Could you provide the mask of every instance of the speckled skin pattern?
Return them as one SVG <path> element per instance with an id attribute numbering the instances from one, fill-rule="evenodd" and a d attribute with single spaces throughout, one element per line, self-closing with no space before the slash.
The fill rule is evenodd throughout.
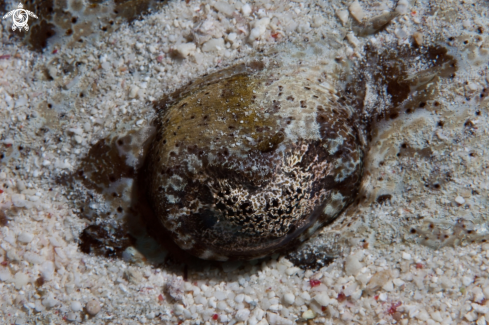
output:
<path id="1" fill-rule="evenodd" d="M 150 205 L 165 227 L 171 232 L 173 239 L 181 248 L 202 259 L 217 260 L 253 259 L 289 248 L 306 240 L 320 227 L 333 221 L 356 195 L 361 180 L 363 151 L 351 112 L 337 102 L 333 91 L 329 85 L 332 79 L 319 69 L 298 65 L 294 67 L 279 67 L 272 63 L 256 63 L 236 66 L 202 78 L 159 104 L 159 113 L 155 124 L 157 131 L 147 159 L 147 180 Z"/>

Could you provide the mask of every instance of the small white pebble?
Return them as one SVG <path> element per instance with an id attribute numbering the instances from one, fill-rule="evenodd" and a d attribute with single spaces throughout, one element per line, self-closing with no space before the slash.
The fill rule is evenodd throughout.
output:
<path id="1" fill-rule="evenodd" d="M 283 306 L 278 304 L 275 304 L 271 305 L 268 309 L 271 311 L 275 312 L 279 311 L 283 309 Z"/>
<path id="2" fill-rule="evenodd" d="M 136 98 L 137 95 L 139 90 L 139 87 L 136 86 L 132 86 L 129 94 L 129 98 L 132 99 Z"/>
<path id="3" fill-rule="evenodd" d="M 315 296 L 314 299 L 320 306 L 327 306 L 331 304 L 331 301 L 327 293 L 322 293 Z"/>
<path id="4" fill-rule="evenodd" d="M 208 306 L 212 308 L 216 308 L 217 306 L 216 300 L 215 297 L 210 297 L 212 298 L 208 299 Z"/>
<path id="5" fill-rule="evenodd" d="M 474 278 L 472 277 L 465 276 L 462 278 L 462 282 L 464 286 L 467 286 L 473 283 L 474 282 Z"/>
<path id="6" fill-rule="evenodd" d="M 356 254 L 352 254 L 354 255 L 349 255 L 345 260 L 345 271 L 347 275 L 352 275 L 354 276 L 358 274 L 363 267 L 362 263 L 360 263 Z"/>
<path id="7" fill-rule="evenodd" d="M 302 315 L 302 318 L 307 319 L 305 320 L 312 319 L 316 316 L 315 315 L 314 312 L 311 310 L 310 309 L 306 310 Z"/>
<path id="8" fill-rule="evenodd" d="M 77 127 L 75 128 L 71 128 L 67 130 L 71 132 L 74 134 L 79 135 L 83 135 L 84 133 L 83 129 Z"/>
<path id="9" fill-rule="evenodd" d="M 436 321 L 441 323 L 442 321 L 443 323 L 443 319 L 440 312 L 439 311 L 435 311 L 430 314 L 431 318 Z"/>
<path id="10" fill-rule="evenodd" d="M 234 301 L 237 303 L 242 303 L 244 299 L 245 294 L 244 296 L 244 294 L 239 294 L 235 297 Z"/>
<path id="11" fill-rule="evenodd" d="M 181 57 L 185 58 L 190 55 L 196 52 L 196 47 L 195 43 L 191 42 L 188 43 L 186 43 L 177 45 L 175 49 Z"/>
<path id="12" fill-rule="evenodd" d="M 302 298 L 308 303 L 311 299 L 309 292 L 305 291 L 299 296 Z"/>
<path id="13" fill-rule="evenodd" d="M 250 32 L 249 37 L 249 41 L 252 42 L 259 38 L 265 33 L 266 29 L 270 23 L 270 18 L 266 17 L 256 21 L 255 20 L 254 27 Z"/>
<path id="14" fill-rule="evenodd" d="M 174 311 L 175 315 L 182 315 L 184 311 L 184 309 L 185 309 L 183 305 L 179 304 L 175 304 L 174 307 Z"/>
<path id="15" fill-rule="evenodd" d="M 409 1 L 407 0 L 401 0 L 397 3 L 396 12 L 402 15 L 406 14 L 409 8 Z"/>
<path id="16" fill-rule="evenodd" d="M 99 301 L 95 299 L 93 299 L 88 302 L 87 303 L 87 307 L 86 305 L 87 312 L 90 316 L 94 316 L 98 314 L 102 308 Z"/>
<path id="17" fill-rule="evenodd" d="M 485 314 L 489 313 L 489 307 L 487 306 L 482 305 L 474 303 L 471 304 L 473 311 L 480 314 Z"/>
<path id="18" fill-rule="evenodd" d="M 121 283 L 120 282 L 119 287 L 121 290 L 122 291 L 125 293 L 129 292 L 128 291 L 128 289 Z"/>
<path id="19" fill-rule="evenodd" d="M 382 301 L 386 301 L 387 299 L 387 294 L 385 293 L 381 293 L 379 296 L 379 300 Z"/>
<path id="20" fill-rule="evenodd" d="M 146 120 L 143 119 L 141 119 L 137 121 L 136 124 L 137 126 L 141 126 L 144 122 Z"/>
<path id="21" fill-rule="evenodd" d="M 472 322 L 476 320 L 477 318 L 477 314 L 474 312 L 470 312 L 466 314 L 465 314 L 464 318 L 470 322 Z"/>
<path id="22" fill-rule="evenodd" d="M 221 314 L 219 318 L 219 320 L 223 323 L 229 322 L 228 321 L 228 316 L 225 314 Z"/>
<path id="23" fill-rule="evenodd" d="M 247 295 L 244 296 L 244 301 L 249 304 L 250 303 L 254 300 L 249 296 Z"/>
<path id="24" fill-rule="evenodd" d="M 241 9 L 242 12 L 245 17 L 249 16 L 252 10 L 250 5 L 247 3 L 243 5 Z"/>
<path id="25" fill-rule="evenodd" d="M 461 204 L 460 205 L 465 203 L 465 199 L 463 197 L 459 196 L 458 195 L 455 199 L 455 201 L 457 204 Z"/>
<path id="26" fill-rule="evenodd" d="M 29 276 L 24 273 L 20 272 L 19 272 L 15 274 L 14 279 L 15 288 L 19 290 L 25 285 L 27 284 L 29 280 Z"/>
<path id="27" fill-rule="evenodd" d="M 255 319 L 259 321 L 261 321 L 263 318 L 265 314 L 265 313 L 262 309 L 258 307 L 259 308 L 254 309 L 253 314 Z"/>
<path id="28" fill-rule="evenodd" d="M 294 294 L 290 293 L 286 293 L 283 298 L 283 300 L 285 303 L 290 305 L 294 303 L 295 299 L 295 298 Z"/>
<path id="29" fill-rule="evenodd" d="M 356 0 L 349 6 L 349 10 L 351 14 L 358 22 L 362 22 L 363 18 L 365 17 L 365 13 L 358 0 Z"/>
<path id="30" fill-rule="evenodd" d="M 219 38 L 217 39 L 212 39 L 206 42 L 202 45 L 202 51 L 205 52 L 217 52 L 223 50 L 225 47 L 224 40 L 223 38 Z"/>
<path id="31" fill-rule="evenodd" d="M 53 279 L 54 273 L 54 263 L 51 261 L 45 261 L 41 266 L 41 275 L 42 275 L 44 279 L 48 281 Z"/>
<path id="32" fill-rule="evenodd" d="M 297 267 L 290 267 L 292 268 L 288 268 L 286 271 L 286 274 L 290 276 L 300 271 L 301 271 L 301 269 Z"/>
<path id="33" fill-rule="evenodd" d="M 352 33 L 354 32 L 348 32 L 346 36 L 347 39 L 350 44 L 355 48 L 359 47 L 360 42 L 357 37 Z"/>
<path id="34" fill-rule="evenodd" d="M 249 318 L 250 312 L 250 310 L 248 309 L 241 309 L 239 310 L 238 310 L 235 317 L 236 317 L 236 320 L 241 321 L 245 321 Z"/>
<path id="35" fill-rule="evenodd" d="M 390 292 L 394 290 L 393 282 L 392 281 L 388 281 L 382 288 L 384 290 Z"/>
<path id="36" fill-rule="evenodd" d="M 349 16 L 349 12 L 346 10 L 337 10 L 336 13 L 342 24 L 345 25 L 348 21 Z"/>
<path id="37" fill-rule="evenodd" d="M 228 307 L 225 301 L 219 301 L 217 304 L 217 308 L 221 310 L 226 310 L 227 306 Z"/>
<path id="38" fill-rule="evenodd" d="M 26 243 L 30 243 L 34 237 L 34 235 L 29 233 L 22 233 L 18 235 L 17 239 L 19 242 Z"/>
<path id="39" fill-rule="evenodd" d="M 235 9 L 233 5 L 229 4 L 228 2 L 220 1 L 219 2 L 215 2 L 213 5 L 214 8 L 221 13 L 229 17 L 232 17 Z"/>
<path id="40" fill-rule="evenodd" d="M 404 252 L 402 254 L 402 258 L 405 260 L 411 260 L 412 258 L 411 254 Z"/>
<path id="41" fill-rule="evenodd" d="M 80 311 L 82 310 L 82 306 L 80 302 L 78 301 L 74 301 L 72 302 L 71 303 L 71 309 L 75 312 Z"/>
<path id="42" fill-rule="evenodd" d="M 228 33 L 227 39 L 228 41 L 233 42 L 235 39 L 236 41 L 237 35 L 236 33 L 230 33 L 229 35 Z"/>
<path id="43" fill-rule="evenodd" d="M 135 45 L 136 49 L 141 50 L 144 46 L 144 44 L 139 42 L 135 42 L 137 43 Z M 106 55 L 104 55 L 103 58 L 106 58 Z M 105 60 L 102 61 L 101 59 L 101 62 L 105 62 Z"/>
<path id="44" fill-rule="evenodd" d="M 322 15 L 318 15 L 314 17 L 313 22 L 311 26 L 315 28 L 318 28 L 325 24 L 325 19 Z"/>
<path id="45" fill-rule="evenodd" d="M 49 293 L 42 301 L 42 305 L 46 307 L 47 308 L 51 308 L 55 306 L 59 303 L 54 297 L 52 293 Z"/>
<path id="46" fill-rule="evenodd" d="M 226 299 L 227 294 L 224 292 L 220 291 L 216 291 L 214 294 L 214 297 L 218 300 L 222 300 Z"/>

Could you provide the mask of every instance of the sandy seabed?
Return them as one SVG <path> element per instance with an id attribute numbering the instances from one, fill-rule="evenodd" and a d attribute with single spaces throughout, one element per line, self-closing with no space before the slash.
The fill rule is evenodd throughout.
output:
<path id="1" fill-rule="evenodd" d="M 110 33 L 94 32 L 82 43 L 67 37 L 53 37 L 41 55 L 12 37 L 10 18 L 1 21 L 0 59 L 0 324 L 60 324 L 69 322 L 91 324 L 469 324 L 483 325 L 489 317 L 489 267 L 488 193 L 489 141 L 487 124 L 489 111 L 489 13 L 487 1 L 306 1 L 302 2 L 268 1 L 241 2 L 233 1 L 172 2 L 132 23 L 117 23 Z M 308 54 L 309 64 L 321 67 L 322 60 L 359 61 L 366 56 L 366 48 L 380 50 L 412 45 L 421 46 L 443 45 L 457 61 L 456 74 L 439 82 L 431 97 L 410 114 L 385 122 L 372 137 L 362 189 L 363 202 L 351 207 L 334 223 L 308 242 L 308 252 L 313 255 L 329 249 L 336 258 L 323 268 L 299 268 L 282 255 L 260 261 L 185 269 L 163 263 L 159 251 L 143 258 L 134 246 L 127 248 L 123 259 L 86 254 L 79 249 L 80 234 L 90 224 L 100 221 L 79 218 L 71 190 L 55 181 L 61 176 L 74 171 L 93 145 L 105 137 L 147 127 L 154 117 L 153 102 L 201 75 L 273 52 L 285 60 L 292 49 L 322 47 L 324 56 Z M 386 13 L 395 13 L 386 29 L 368 30 Z M 104 208 L 104 198 L 95 196 L 90 205 L 95 210 Z M 69 8 L 83 21 L 83 1 Z M 7 1 L 5 9 L 12 10 L 16 5 Z M 411 75 L 421 68 L 413 65 Z M 111 1 L 101 5 L 111 8 Z M 365 102 L 376 100 L 366 96 Z"/>

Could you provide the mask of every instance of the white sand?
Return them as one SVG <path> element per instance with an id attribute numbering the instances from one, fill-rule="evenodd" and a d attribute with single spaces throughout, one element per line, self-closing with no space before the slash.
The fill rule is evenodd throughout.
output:
<path id="1" fill-rule="evenodd" d="M 488 98 L 480 95 L 488 86 L 489 20 L 486 1 L 437 1 L 395 2 L 359 1 L 360 9 L 354 6 L 355 17 L 372 17 L 397 6 L 401 13 L 385 31 L 364 38 L 348 35 L 352 18 L 348 16 L 349 2 L 334 1 L 274 2 L 258 1 L 246 4 L 231 2 L 171 2 L 165 9 L 129 26 L 124 25 L 106 38 L 101 37 L 83 49 L 68 49 L 59 39 L 55 55 L 51 48 L 42 55 L 31 52 L 6 38 L 12 21 L 3 20 L 0 67 L 0 152 L 5 156 L 0 162 L 0 209 L 8 216 L 8 224 L 0 230 L 0 324 L 62 324 L 63 320 L 91 324 L 238 324 L 289 324 L 310 322 L 324 324 L 485 324 L 489 317 L 488 244 L 481 243 L 487 236 L 489 180 L 485 170 L 488 165 Z M 248 58 L 279 43 L 282 58 L 287 56 L 287 42 L 313 44 L 323 39 L 337 54 L 355 61 L 362 57 L 364 44 L 370 43 L 380 47 L 411 42 L 413 35 L 427 45 L 433 42 L 445 43 L 452 36 L 450 45 L 459 61 L 459 71 L 454 79 L 443 81 L 436 99 L 441 104 L 417 111 L 408 118 L 388 123 L 373 141 L 363 193 L 369 202 L 349 211 L 345 228 L 339 222 L 322 231 L 326 238 L 336 238 L 340 256 L 330 265 L 316 272 L 299 270 L 284 258 L 256 265 L 246 264 L 237 270 L 230 264 L 222 271 L 215 269 L 188 273 L 188 281 L 164 268 L 86 255 L 78 250 L 77 237 L 87 224 L 75 214 L 63 187 L 55 184 L 54 178 L 64 171 L 72 171 L 94 142 L 110 134 L 144 127 L 154 117 L 150 102 L 208 71 L 215 71 L 239 58 Z M 433 158 L 415 156 L 397 157 L 400 145 L 406 142 L 416 149 L 431 147 Z M 75 73 L 64 75 L 63 62 L 81 62 Z M 381 194 L 392 194 L 392 199 L 384 204 L 372 203 Z M 185 59 L 172 59 L 169 52 L 176 52 Z M 192 43 L 186 38 L 192 31 L 196 36 Z M 36 279 L 44 278 L 44 285 L 37 287 Z M 250 43 L 250 34 L 259 40 Z"/>

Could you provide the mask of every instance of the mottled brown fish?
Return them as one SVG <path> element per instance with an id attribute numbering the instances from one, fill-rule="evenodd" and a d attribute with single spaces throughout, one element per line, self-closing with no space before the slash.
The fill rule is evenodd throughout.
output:
<path id="1" fill-rule="evenodd" d="M 363 155 L 350 111 L 337 103 L 326 76 L 320 71 L 299 65 L 288 69 L 276 67 L 272 63 L 258 70 L 247 65 L 240 65 L 206 77 L 186 89 L 163 107 L 157 119 L 157 133 L 148 157 L 148 181 L 151 205 L 165 227 L 171 231 L 174 241 L 183 249 L 203 259 L 221 260 L 257 258 L 301 242 L 313 234 L 316 229 L 333 220 L 354 197 L 361 177 Z"/>
<path id="2" fill-rule="evenodd" d="M 142 142 L 120 137 L 113 146 L 102 145 L 77 174 L 85 183 L 104 193 L 114 193 L 112 206 L 117 206 L 117 216 L 128 210 L 126 229 L 137 237 L 138 216 L 155 215 L 157 224 L 148 221 L 151 235 L 164 243 L 168 233 L 180 248 L 199 258 L 218 261 L 253 259 L 294 248 L 314 234 L 316 230 L 334 221 L 346 207 L 358 197 L 368 199 L 368 177 L 362 179 L 368 145 L 379 120 L 400 118 L 420 107 L 436 93 L 436 85 L 440 77 L 451 77 L 456 69 L 456 62 L 443 47 L 419 48 L 407 46 L 381 50 L 367 47 L 363 58 L 355 63 L 321 54 L 321 48 L 311 46 L 303 50 L 291 47 L 260 60 L 236 65 L 198 79 L 156 103 L 157 117 L 154 123 L 155 132 L 149 150 L 136 145 Z M 115 186 L 131 175 L 136 176 L 138 185 L 132 196 L 133 202 L 122 202 L 123 196 Z M 84 251 L 91 252 L 94 241 L 106 246 L 112 245 L 92 230 L 82 240 Z M 121 168 L 133 150 L 135 164 Z M 423 68 L 414 74 L 408 72 L 413 63 Z M 101 163 L 100 158 L 118 156 L 116 161 Z M 106 147 L 112 154 L 95 154 Z M 141 169 L 138 156 L 144 159 Z M 167 231 L 159 229 L 159 221 Z M 147 209 L 146 200 L 153 213 Z"/>
<path id="3" fill-rule="evenodd" d="M 395 77 L 395 86 L 405 83 L 408 88 L 402 90 L 402 98 L 397 94 L 395 103 L 382 109 L 364 106 L 357 98 L 365 95 L 368 71 L 357 71 L 358 80 L 353 80 L 353 85 L 360 84 L 356 99 L 348 101 L 335 95 L 335 84 L 339 79 L 338 64 L 325 61 L 307 65 L 299 60 L 289 64 L 283 61 L 265 60 L 264 62 L 238 65 L 202 78 L 160 103 L 156 127 L 157 131 L 147 159 L 147 180 L 150 205 L 165 228 L 169 230 L 176 244 L 193 255 L 209 260 L 252 259 L 290 248 L 306 240 L 319 228 L 333 221 L 356 196 L 361 180 L 367 127 L 375 118 L 387 115 L 398 117 L 397 111 L 412 93 L 415 97 L 420 95 L 420 86 L 409 81 L 420 77 L 403 80 L 401 75 Z M 381 91 L 385 84 L 380 84 L 377 90 L 371 87 L 370 91 Z"/>

